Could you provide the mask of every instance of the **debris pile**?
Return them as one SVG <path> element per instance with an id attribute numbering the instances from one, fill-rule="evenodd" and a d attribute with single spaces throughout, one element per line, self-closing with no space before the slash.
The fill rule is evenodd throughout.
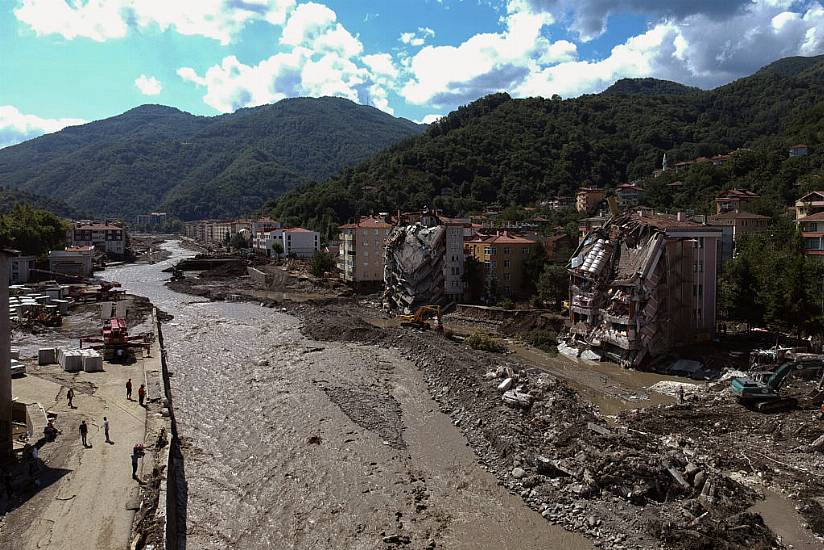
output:
<path id="1" fill-rule="evenodd" d="M 384 277 L 385 281 L 384 303 L 388 308 L 409 314 L 421 305 L 441 302 L 445 292 L 444 277 L 444 262 L 446 246 L 446 227 L 441 225 L 429 227 L 419 224 L 405 226 L 398 226 L 392 229 L 386 241 Z"/>
<path id="2" fill-rule="evenodd" d="M 591 348 L 600 355 L 627 366 L 639 367 L 648 357 L 659 355 L 676 346 L 708 339 L 714 327 L 715 313 L 715 241 L 721 236 L 717 229 L 686 221 L 680 217 L 657 214 L 626 213 L 612 218 L 602 227 L 587 235 L 570 260 L 570 285 L 571 293 L 570 316 L 570 343 L 582 348 Z"/>

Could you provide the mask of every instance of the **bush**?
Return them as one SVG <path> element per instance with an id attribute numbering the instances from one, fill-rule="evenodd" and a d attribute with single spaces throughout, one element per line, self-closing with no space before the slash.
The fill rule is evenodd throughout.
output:
<path id="1" fill-rule="evenodd" d="M 334 270 L 335 266 L 335 261 L 332 255 L 321 251 L 317 251 L 313 256 L 311 266 L 312 274 L 317 277 L 322 277 L 327 272 Z"/>
<path id="2" fill-rule="evenodd" d="M 515 305 L 513 301 L 509 298 L 504 298 L 506 299 L 499 300 L 497 303 L 497 307 L 505 309 L 514 309 Z"/>
<path id="3" fill-rule="evenodd" d="M 479 331 L 475 331 L 464 341 L 473 349 L 492 352 L 502 352 L 506 350 L 506 347 L 498 340 L 488 334 Z"/>
<path id="4" fill-rule="evenodd" d="M 532 330 L 525 335 L 524 340 L 529 344 L 545 352 L 553 354 L 557 353 L 557 334 L 554 330 L 543 328 L 545 329 L 536 329 Z"/>

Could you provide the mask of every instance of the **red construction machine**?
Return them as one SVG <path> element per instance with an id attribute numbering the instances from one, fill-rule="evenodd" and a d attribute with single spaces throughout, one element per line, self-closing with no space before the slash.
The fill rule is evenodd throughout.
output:
<path id="1" fill-rule="evenodd" d="M 129 336 L 126 321 L 119 318 L 112 318 L 104 321 L 100 336 L 80 337 L 80 347 L 89 347 L 102 353 L 106 361 L 112 362 L 117 361 L 126 362 L 134 356 L 133 349 L 138 348 L 149 350 L 151 343 L 151 337 L 150 333 L 134 336 Z"/>

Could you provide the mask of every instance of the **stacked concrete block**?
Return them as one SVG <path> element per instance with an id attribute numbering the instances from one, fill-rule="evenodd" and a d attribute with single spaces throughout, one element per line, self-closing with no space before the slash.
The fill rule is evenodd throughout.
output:
<path id="1" fill-rule="evenodd" d="M 85 350 L 80 350 L 82 354 L 82 358 L 83 370 L 86 372 L 103 372 L 103 359 L 97 351 L 89 349 L 83 349 Z"/>
<path id="2" fill-rule="evenodd" d="M 57 360 L 61 367 L 67 372 L 79 372 L 83 370 L 83 359 L 82 350 L 76 349 L 66 349 L 58 348 L 57 353 Z"/>
<path id="3" fill-rule="evenodd" d="M 38 351 L 38 365 L 48 365 L 56 363 L 57 361 L 55 348 L 40 348 Z"/>

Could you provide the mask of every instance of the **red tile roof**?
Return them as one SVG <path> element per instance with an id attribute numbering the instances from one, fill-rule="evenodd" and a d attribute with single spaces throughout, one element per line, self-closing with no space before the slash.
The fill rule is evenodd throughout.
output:
<path id="1" fill-rule="evenodd" d="M 729 211 L 721 214 L 710 216 L 709 220 L 740 219 L 769 219 L 769 217 L 767 216 L 746 212 Z"/>
<path id="2" fill-rule="evenodd" d="M 358 223 L 352 224 L 347 224 L 339 226 L 342 229 L 367 228 L 392 228 L 391 224 L 385 222 L 382 218 L 374 217 L 365 217 L 360 219 Z"/>
<path id="3" fill-rule="evenodd" d="M 494 235 L 485 235 L 477 234 L 474 238 L 466 242 L 473 243 L 496 244 L 537 244 L 536 241 L 520 235 L 512 235 L 507 231 L 502 232 L 498 232 Z"/>
<path id="4" fill-rule="evenodd" d="M 292 227 L 294 228 L 289 228 L 283 229 L 284 232 L 291 233 L 310 233 L 314 231 L 300 227 Z"/>
<path id="5" fill-rule="evenodd" d="M 798 222 L 815 221 L 824 221 L 824 211 L 806 216 L 797 220 Z"/>

